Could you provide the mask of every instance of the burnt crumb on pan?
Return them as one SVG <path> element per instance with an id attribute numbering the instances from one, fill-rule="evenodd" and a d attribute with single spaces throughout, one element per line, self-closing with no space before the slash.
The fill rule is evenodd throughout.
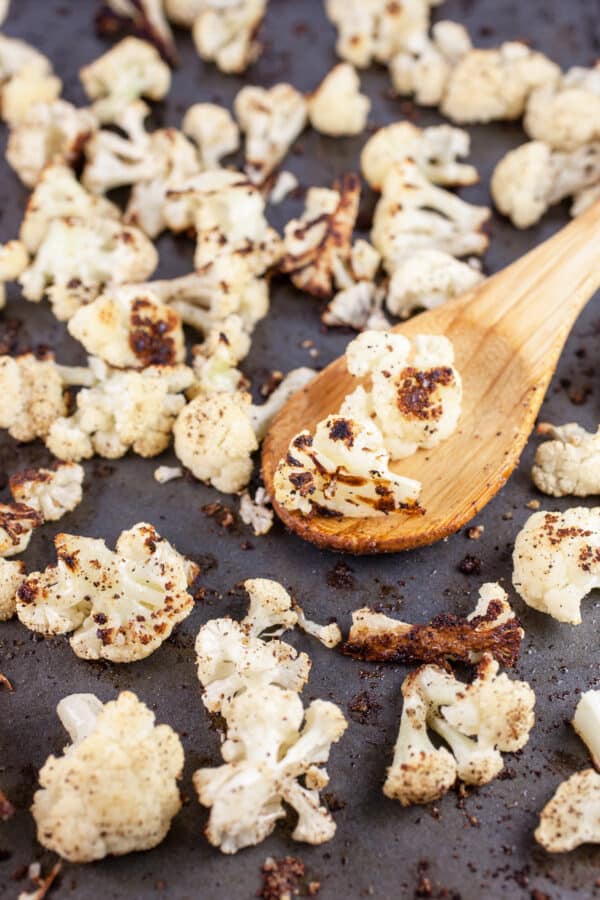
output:
<path id="1" fill-rule="evenodd" d="M 218 500 L 202 506 L 201 510 L 206 517 L 214 519 L 220 527 L 226 530 L 232 530 L 236 524 L 236 518 L 232 509 Z"/>
<path id="2" fill-rule="evenodd" d="M 218 559 L 212 554 L 206 553 L 204 554 L 195 554 L 194 561 L 196 562 L 200 569 L 199 575 L 203 575 L 212 570 L 218 568 Z"/>
<path id="3" fill-rule="evenodd" d="M 543 892 L 536 888 L 531 891 L 531 900 L 551 900 L 550 895 Z"/>
<path id="4" fill-rule="evenodd" d="M 333 813 L 343 810 L 346 806 L 346 802 L 333 792 L 331 791 L 327 791 L 322 794 L 322 798 L 328 810 Z"/>
<path id="5" fill-rule="evenodd" d="M 351 590 L 357 587 L 352 568 L 342 561 L 340 561 L 326 574 L 326 580 L 329 587 L 340 590 Z"/>
<path id="6" fill-rule="evenodd" d="M 18 347 L 19 335 L 23 323 L 17 319 L 7 319 L 0 327 L 0 355 L 10 355 L 15 353 Z"/>
<path id="7" fill-rule="evenodd" d="M 316 896 L 320 887 L 319 882 L 313 881 L 306 883 L 305 876 L 305 864 L 297 857 L 287 856 L 279 860 L 268 857 L 261 868 L 263 882 L 261 888 L 256 895 L 263 900 L 290 900 L 294 897 L 303 896 Z"/>
<path id="8" fill-rule="evenodd" d="M 279 370 L 274 370 L 269 373 L 267 380 L 262 383 L 259 389 L 260 397 L 267 398 L 270 396 L 283 380 L 283 373 Z"/>
<path id="9" fill-rule="evenodd" d="M 0 789 L 0 821 L 6 821 L 14 815 L 15 809 L 8 799 Z"/>
<path id="10" fill-rule="evenodd" d="M 111 476 L 115 471 L 115 466 L 109 464 L 105 462 L 93 462 L 92 473 L 95 478 L 106 478 Z"/>
<path id="11" fill-rule="evenodd" d="M 483 525 L 470 526 L 472 527 L 467 528 L 466 533 L 467 538 L 471 540 L 479 540 L 483 534 L 485 529 Z"/>
<path id="12" fill-rule="evenodd" d="M 362 725 L 377 724 L 378 713 L 382 706 L 371 694 L 368 690 L 357 693 L 349 702 L 348 705 L 349 716 L 357 723 Z"/>
<path id="13" fill-rule="evenodd" d="M 481 574 L 482 568 L 482 561 L 478 557 L 468 554 L 459 562 L 458 567 L 459 571 L 466 575 L 477 575 Z"/>

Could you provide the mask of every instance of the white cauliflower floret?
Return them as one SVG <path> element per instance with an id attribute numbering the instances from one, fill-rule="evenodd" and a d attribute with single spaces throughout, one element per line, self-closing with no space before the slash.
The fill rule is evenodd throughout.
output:
<path id="1" fill-rule="evenodd" d="M 302 608 L 295 601 L 294 608 L 298 618 L 297 625 L 301 630 L 320 641 L 325 647 L 332 649 L 343 641 L 341 630 L 338 624 L 334 622 L 324 625 L 314 622 L 307 618 Z"/>
<path id="2" fill-rule="evenodd" d="M 387 330 L 391 325 L 382 310 L 385 293 L 372 282 L 366 281 L 359 281 L 340 291 L 335 295 L 322 314 L 321 321 L 328 327 L 347 326 L 359 331 L 366 329 L 371 330 Z"/>
<path id="3" fill-rule="evenodd" d="M 250 688 L 232 700 L 224 712 L 227 725 L 227 738 L 221 749 L 225 764 L 218 768 L 197 770 L 193 778 L 200 803 L 211 809 L 206 835 L 210 843 L 228 854 L 258 843 L 273 831 L 277 820 L 285 815 L 284 802 L 298 812 L 298 821 L 292 835 L 293 839 L 317 845 L 331 839 L 335 832 L 335 824 L 329 812 L 321 805 L 318 791 L 327 785 L 329 779 L 323 765 L 328 759 L 331 745 L 340 739 L 347 726 L 341 711 L 332 703 L 316 700 L 305 710 L 297 693 L 268 685 Z"/>
<path id="4" fill-rule="evenodd" d="M 79 158 L 86 142 L 97 129 L 98 125 L 96 117 L 89 109 L 76 107 L 66 101 L 58 99 L 50 103 L 38 103 L 29 108 L 23 120 L 10 131 L 6 152 L 7 161 L 25 185 L 33 189 L 47 163 L 62 162 L 68 165 L 75 164 Z"/>
<path id="5" fill-rule="evenodd" d="M 267 0 L 204 0 L 193 20 L 192 31 L 194 42 L 199 56 L 204 60 L 214 62 L 222 72 L 240 74 L 259 57 L 262 48 L 257 38 L 258 32 L 266 11 Z M 197 5 L 196 0 L 192 0 L 194 11 Z M 177 0 L 180 7 L 181 0 Z"/>
<path id="6" fill-rule="evenodd" d="M 53 422 L 66 413 L 66 405 L 63 394 L 64 382 L 52 356 L 40 359 L 29 353 L 14 357 L 0 356 L 0 392 L 4 400 L 0 406 L 0 427 L 8 429 L 10 435 L 17 441 L 29 442 L 37 438 L 45 438 Z"/>
<path id="7" fill-rule="evenodd" d="M 547 512 L 541 511 L 530 516 L 516 538 L 513 556 L 513 584 L 521 596 L 530 607 L 546 613 L 559 621 L 578 625 L 582 622 L 580 606 L 582 600 L 591 590 L 600 586 L 600 508 L 575 507 L 561 512 Z"/>
<path id="8" fill-rule="evenodd" d="M 47 448 L 60 459 L 74 462 L 92 457 L 95 453 L 109 459 L 121 458 L 130 448 L 140 456 L 151 457 L 160 454 L 170 443 L 171 433 L 176 417 L 185 406 L 185 399 L 181 392 L 190 387 L 194 379 L 192 370 L 185 366 L 150 366 L 140 371 L 128 371 L 112 370 L 99 360 L 92 358 L 90 362 L 97 381 L 89 388 L 85 388 L 77 394 L 75 411 L 72 416 L 55 419 L 46 438 Z"/>
<path id="9" fill-rule="evenodd" d="M 62 88 L 62 82 L 52 71 L 48 61 L 44 59 L 44 63 L 33 62 L 23 67 L 4 84 L 1 91 L 1 107 L 2 119 L 13 129 L 25 120 L 30 109 L 37 104 L 51 103 L 59 98 Z"/>
<path id="10" fill-rule="evenodd" d="M 587 69 L 580 67 L 571 68 L 558 80 L 554 79 L 551 83 L 542 85 L 532 92 L 528 101 L 524 121 L 524 129 L 531 138 L 542 141 L 555 150 L 571 151 L 600 139 L 600 63 L 593 68 Z"/>
<path id="11" fill-rule="evenodd" d="M 122 692 L 116 700 L 103 704 L 92 694 L 76 694 L 63 698 L 57 708 L 57 713 L 72 740 L 61 757 L 49 756 L 39 774 L 40 788 L 35 794 L 31 811 L 37 826 L 37 838 L 42 845 L 72 862 L 80 863 L 152 848 L 164 839 L 181 804 L 177 781 L 181 776 L 184 760 L 182 745 L 176 733 L 167 725 L 155 725 L 155 716 L 132 692 Z"/>
<path id="12" fill-rule="evenodd" d="M 549 852 L 566 852 L 586 843 L 600 843 L 600 775 L 592 769 L 587 769 L 573 775 L 559 786 L 554 795 L 541 812 L 539 825 L 535 832 L 536 841 Z"/>
<path id="13" fill-rule="evenodd" d="M 463 186 L 475 184 L 479 178 L 476 167 L 458 161 L 470 154 L 470 136 L 466 131 L 447 125 L 433 126 L 421 129 L 406 121 L 394 123 L 378 130 L 366 143 L 361 153 L 361 167 L 364 177 L 374 189 L 381 190 L 387 174 L 393 164 L 409 158 L 415 162 L 426 178 L 433 183 L 448 186 Z"/>
<path id="14" fill-rule="evenodd" d="M 335 282 L 350 260 L 352 234 L 358 212 L 360 196 L 360 183 L 357 175 L 349 173 L 334 181 L 333 189 L 311 187 L 307 193 L 305 207 L 302 216 L 287 223 L 284 236 L 285 255 L 280 270 L 290 275 L 293 284 L 298 288 L 319 297 L 329 297 L 333 292 Z"/>
<path id="15" fill-rule="evenodd" d="M 197 103 L 190 107 L 185 114 L 182 123 L 182 130 L 185 135 L 193 140 L 196 146 L 200 163 L 204 169 L 212 169 L 218 167 L 222 158 L 235 152 L 239 146 L 240 139 L 238 126 L 227 108 L 211 103 Z"/>
<path id="16" fill-rule="evenodd" d="M 51 64 L 47 57 L 30 44 L 20 39 L 0 34 L 0 82 L 6 83 L 25 68 L 36 63 L 42 71 L 45 67 L 47 71 L 51 71 Z"/>
<path id="17" fill-rule="evenodd" d="M 360 80 L 353 66 L 347 63 L 340 63 L 330 71 L 312 94 L 308 98 L 308 114 L 311 126 L 322 134 L 334 137 L 361 134 L 365 128 L 371 105 L 370 99 L 365 95 L 360 93 Z"/>
<path id="18" fill-rule="evenodd" d="M 166 17 L 163 0 L 104 0 L 104 4 L 96 18 L 96 26 L 100 33 L 110 37 L 120 30 L 128 30 L 143 39 L 153 44 L 168 63 L 175 64 L 177 60 L 177 55 L 174 38 Z"/>
<path id="19" fill-rule="evenodd" d="M 175 24 L 183 28 L 191 28 L 197 18 L 206 6 L 206 0 L 164 0 L 164 5 L 166 14 L 169 20 Z"/>
<path id="20" fill-rule="evenodd" d="M 16 502 L 11 504 L 0 503 L 0 557 L 10 557 L 25 551 L 29 544 L 33 531 L 42 524 L 43 520 L 37 510 L 23 503 Z"/>
<path id="21" fill-rule="evenodd" d="M 80 78 L 87 96 L 94 101 L 92 108 L 95 114 L 101 122 L 113 122 L 129 104 L 144 97 L 153 100 L 163 99 L 169 91 L 171 80 L 170 69 L 162 60 L 157 50 L 146 42 L 132 36 L 124 39 L 100 57 L 80 70 Z"/>
<path id="22" fill-rule="evenodd" d="M 223 392 L 233 393 L 244 388 L 246 384 L 244 377 L 237 367 L 238 362 L 246 356 L 250 348 L 250 338 L 245 330 L 243 320 L 234 314 L 229 316 L 211 330 L 207 335 L 203 344 L 192 346 L 193 364 L 196 381 L 187 394 L 191 400 L 198 394 L 206 395 Z"/>
<path id="23" fill-rule="evenodd" d="M 0 308 L 4 308 L 6 301 L 6 283 L 16 281 L 29 264 L 29 257 L 24 244 L 16 240 L 12 240 L 4 244 L 0 244 Z"/>
<path id="24" fill-rule="evenodd" d="M 261 536 L 268 533 L 272 528 L 274 521 L 274 514 L 270 504 L 270 498 L 263 487 L 258 487 L 253 499 L 248 491 L 244 491 L 240 499 L 239 513 L 241 521 L 245 524 L 251 526 L 253 531 L 256 536 Z"/>
<path id="25" fill-rule="evenodd" d="M 417 251 L 402 260 L 394 270 L 387 289 L 386 304 L 391 313 L 405 319 L 417 309 L 434 309 L 448 300 L 467 292 L 483 280 L 484 276 L 476 266 L 456 259 L 446 252 L 430 249 Z"/>
<path id="26" fill-rule="evenodd" d="M 338 415 L 328 417 L 316 426 L 314 437 L 307 431 L 300 432 L 291 442 L 286 457 L 280 460 L 274 476 L 275 499 L 282 507 L 308 515 L 321 512 L 325 514 L 352 517 L 368 517 L 384 515 L 399 510 L 418 512 L 417 502 L 421 487 L 419 482 L 392 473 L 389 469 L 389 458 L 381 433 L 369 418 L 356 420 Z"/>
<path id="27" fill-rule="evenodd" d="M 514 225 L 519 228 L 526 228 L 536 223 L 550 206 L 571 195 L 581 195 L 588 187 L 595 191 L 600 178 L 600 142 L 580 147 L 569 153 L 554 151 L 543 142 L 533 141 L 522 145 L 504 156 L 497 165 L 492 176 L 491 189 L 496 206 L 501 212 L 510 217 Z"/>
<path id="28" fill-rule="evenodd" d="M 56 521 L 79 505 L 83 496 L 82 485 L 84 477 L 84 469 L 76 463 L 64 462 L 57 462 L 51 468 L 27 469 L 11 476 L 9 480 L 10 491 L 15 501 L 26 504 L 38 512 L 44 521 Z"/>
<path id="29" fill-rule="evenodd" d="M 187 589 L 199 572 L 198 567 L 180 554 L 148 524 L 140 523 L 120 535 L 114 552 L 107 548 L 103 540 L 64 534 L 57 535 L 55 540 L 58 562 L 42 572 L 29 573 L 19 590 L 16 610 L 20 621 L 31 630 L 47 635 L 73 632 L 69 643 L 78 657 L 85 659 L 106 659 L 118 663 L 131 662 L 148 657 L 169 637 L 174 627 L 191 613 L 194 602 Z"/>
<path id="30" fill-rule="evenodd" d="M 358 378 L 371 377 L 367 389 L 361 386 L 346 397 L 340 410 L 341 415 L 362 419 L 370 419 L 381 432 L 384 444 L 393 461 L 413 454 L 419 447 L 432 448 L 448 438 L 456 428 L 461 411 L 462 387 L 460 375 L 454 366 L 454 352 L 451 342 L 443 336 L 416 335 L 412 343 L 402 335 L 376 331 L 363 333 L 348 345 L 346 355 L 348 371 Z"/>
<path id="31" fill-rule="evenodd" d="M 80 183 L 70 167 L 62 163 L 49 164 L 43 171 L 27 203 L 24 219 L 21 224 L 19 237 L 30 254 L 35 254 L 42 243 L 52 220 L 73 217 L 82 219 L 95 218 L 107 218 L 119 220 L 122 214 L 117 206 L 103 197 L 95 196 L 88 192 Z"/>
<path id="32" fill-rule="evenodd" d="M 431 39 L 426 34 L 408 44 L 391 58 L 389 66 L 393 87 L 399 95 L 412 95 L 417 103 L 424 106 L 438 106 L 442 99 L 453 67 L 470 52 L 472 47 L 469 35 L 463 25 L 450 21 L 440 21 L 433 25 Z"/>
<path id="33" fill-rule="evenodd" d="M 111 366 L 119 368 L 144 368 L 155 365 L 170 366 L 183 362 L 185 358 L 185 342 L 180 317 L 173 309 L 163 303 L 150 291 L 136 285 L 111 288 L 91 303 L 80 308 L 68 322 L 68 331 L 77 340 L 81 342 L 88 353 L 98 357 Z"/>
<path id="34" fill-rule="evenodd" d="M 539 490 L 552 496 L 577 496 L 584 497 L 600 493 L 600 429 L 595 433 L 590 433 L 575 423 L 559 426 L 541 423 L 536 431 L 552 439 L 541 444 L 537 449 L 532 470 L 532 480 Z"/>
<path id="35" fill-rule="evenodd" d="M 372 243 L 381 254 L 385 266 L 390 273 L 406 258 L 423 249 L 435 249 L 457 257 L 484 254 L 490 240 L 481 229 L 490 216 L 489 208 L 468 203 L 452 193 L 430 183 L 412 160 L 407 159 L 400 163 L 395 163 L 389 170 L 384 182 L 382 194 L 375 211 L 371 236 Z"/>
<path id="36" fill-rule="evenodd" d="M 524 113 L 528 99 L 533 91 L 543 85 L 554 85 L 560 77 L 560 68 L 543 54 L 532 50 L 524 43 L 514 41 L 503 43 L 499 48 L 470 50 L 451 71 L 441 106 L 441 112 L 453 121 L 461 123 L 484 123 L 492 121 L 518 119 Z"/>
<path id="37" fill-rule="evenodd" d="M 95 300 L 109 284 L 122 284 L 126 282 L 142 282 L 155 270 L 159 256 L 153 244 L 140 230 L 108 218 L 72 218 L 52 220 L 32 264 L 18 278 L 26 299 L 37 303 L 47 294 L 57 319 L 67 320 L 81 307 Z"/>
<path id="38" fill-rule="evenodd" d="M 575 730 L 588 749 L 595 767 L 600 770 L 600 690 L 590 690 L 582 694 L 578 702 L 572 723 Z"/>
<path id="39" fill-rule="evenodd" d="M 25 578 L 25 564 L 21 561 L 8 560 L 0 557 L 0 621 L 5 621 L 13 617 L 16 611 L 16 597 L 18 589 Z"/>
<path id="40" fill-rule="evenodd" d="M 288 83 L 279 83 L 268 89 L 248 85 L 242 88 L 236 96 L 234 103 L 234 111 L 239 124 L 246 137 L 245 152 L 246 164 L 245 168 L 252 183 L 261 184 L 275 170 L 305 126 L 308 107 L 304 96 Z"/>

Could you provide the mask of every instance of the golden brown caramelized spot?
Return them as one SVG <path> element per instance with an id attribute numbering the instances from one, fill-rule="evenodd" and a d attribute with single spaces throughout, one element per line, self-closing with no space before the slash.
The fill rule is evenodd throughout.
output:
<path id="1" fill-rule="evenodd" d="M 0 510 L 0 529 L 3 529 L 8 535 L 13 545 L 18 544 L 21 536 L 26 532 L 41 525 L 43 520 L 40 514 L 35 510 L 25 504 L 19 502 L 4 506 Z"/>
<path id="2" fill-rule="evenodd" d="M 354 435 L 352 429 L 352 423 L 350 420 L 337 417 L 332 424 L 329 425 L 329 436 L 332 441 L 342 441 L 349 449 L 354 445 Z"/>
<path id="3" fill-rule="evenodd" d="M 27 488 L 30 484 L 35 483 L 43 484 L 51 480 L 51 473 L 48 471 L 44 471 L 34 468 L 30 468 L 14 474 L 9 479 L 9 485 L 11 493 L 17 496 L 21 492 L 22 488 Z"/>
<path id="4" fill-rule="evenodd" d="M 22 583 L 17 591 L 17 595 L 22 602 L 27 604 L 35 602 L 38 591 L 38 580 L 31 577 Z"/>
<path id="5" fill-rule="evenodd" d="M 308 433 L 302 433 L 297 436 L 293 441 L 293 446 L 299 449 L 304 449 L 312 446 L 313 442 L 312 436 Z"/>
<path id="6" fill-rule="evenodd" d="M 454 382 L 454 375 L 451 367 L 441 367 L 422 370 L 407 366 L 397 377 L 396 388 L 396 404 L 401 414 L 407 417 L 424 420 L 439 419 L 443 411 L 442 403 L 436 393 L 439 386 L 448 386 Z"/>
<path id="7" fill-rule="evenodd" d="M 169 309 L 161 320 L 155 321 L 152 316 L 152 312 L 156 307 L 147 299 L 141 297 L 135 299 L 132 305 L 130 324 L 129 344 L 133 352 L 144 367 L 154 365 L 174 365 L 177 361 L 176 356 L 177 350 L 173 334 L 179 326 L 179 316 L 175 311 Z"/>

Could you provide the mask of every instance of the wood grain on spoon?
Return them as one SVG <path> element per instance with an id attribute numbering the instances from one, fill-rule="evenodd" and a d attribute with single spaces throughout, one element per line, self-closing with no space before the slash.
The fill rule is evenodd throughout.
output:
<path id="1" fill-rule="evenodd" d="M 375 518 L 348 518 L 310 517 L 284 509 L 273 500 L 275 510 L 286 526 L 305 539 L 323 547 L 359 554 L 399 551 L 435 542 L 459 530 L 499 491 L 515 468 L 533 425 L 563 347 L 578 314 L 600 286 L 600 202 L 540 246 L 461 297 L 415 317 L 392 330 L 410 337 L 420 333 L 445 334 L 453 343 L 457 367 L 463 379 L 463 407 L 458 429 L 450 438 L 433 450 L 423 450 L 390 466 L 396 472 L 422 481 L 421 503 L 427 512 L 421 516 L 398 512 Z M 273 498 L 273 475 L 279 460 L 285 455 L 291 438 L 305 427 L 313 431 L 316 423 L 338 409 L 344 397 L 361 382 L 348 374 L 343 356 L 324 369 L 306 388 L 291 399 L 276 418 L 263 444 L 262 465 L 265 487 Z"/>

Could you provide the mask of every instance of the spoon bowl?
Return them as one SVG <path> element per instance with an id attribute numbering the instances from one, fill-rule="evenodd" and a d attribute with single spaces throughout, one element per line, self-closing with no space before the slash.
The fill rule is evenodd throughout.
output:
<path id="1" fill-rule="evenodd" d="M 283 508 L 273 499 L 274 510 L 287 527 L 304 539 L 325 548 L 357 554 L 393 552 L 431 544 L 455 532 L 471 520 L 502 487 L 518 463 L 568 335 L 579 313 L 600 286 L 600 201 L 566 227 L 513 264 L 460 297 L 391 329 L 410 338 L 418 334 L 446 335 L 454 346 L 455 364 L 463 380 L 462 412 L 457 429 L 444 443 L 392 464 L 393 471 L 422 482 L 421 504 L 425 514 L 396 512 L 378 517 L 348 518 L 309 516 Z M 343 356 L 319 373 L 306 387 L 291 398 L 274 421 L 263 443 L 262 460 L 263 483 L 274 499 L 273 476 L 279 460 L 285 456 L 290 440 L 304 427 L 312 431 L 318 422 L 339 408 L 346 395 L 362 381 L 348 374 Z"/>

